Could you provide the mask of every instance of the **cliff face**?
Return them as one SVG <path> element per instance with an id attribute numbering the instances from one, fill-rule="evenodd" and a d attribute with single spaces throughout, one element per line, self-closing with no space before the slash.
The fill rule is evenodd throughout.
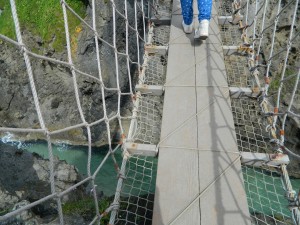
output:
<path id="1" fill-rule="evenodd" d="M 17 209 L 17 208 L 38 200 L 50 194 L 51 194 L 49 164 L 49 160 L 46 160 L 36 154 L 32 154 L 26 151 L 20 150 L 13 146 L 8 146 L 0 142 L 0 212 L 5 212 L 9 211 L 13 208 Z M 81 178 L 77 170 L 74 166 L 68 164 L 64 161 L 61 161 L 56 158 L 54 162 L 55 185 L 56 191 L 60 192 L 79 182 Z M 49 220 L 57 218 L 57 210 L 55 200 L 49 200 L 34 207 L 30 210 L 23 213 L 19 216 L 19 220 L 28 220 L 33 218 L 37 218 L 39 219 L 47 215 Z M 75 201 L 85 195 L 85 190 L 80 187 L 62 198 L 62 202 Z M 17 224 L 13 223 L 11 220 L 11 224 Z"/>
<path id="2" fill-rule="evenodd" d="M 40 128 L 35 108 L 23 56 L 18 49 L 8 43 L 0 42 L 0 80 L 1 84 L 0 95 L 0 126 L 5 127 Z M 43 117 L 49 130 L 54 130 L 82 123 L 76 103 L 72 74 L 69 68 L 47 61 L 30 58 Z M 76 40 L 72 46 L 72 55 L 74 64 L 76 68 L 95 77 L 99 78 L 96 56 L 94 33 L 87 27 L 83 25 L 77 32 Z M 100 83 L 77 72 L 76 76 L 80 98 L 85 118 L 89 123 L 103 118 L 103 105 Z M 96 5 L 96 21 L 98 34 L 109 43 L 113 44 L 113 25 L 111 4 L 103 0 L 97 0 Z M 103 83 L 106 87 L 117 88 L 114 50 L 102 41 L 98 39 L 101 62 Z M 29 49 L 46 56 L 68 62 L 66 51 L 58 52 L 52 46 L 26 30 L 23 30 L 23 41 Z M 72 144 L 85 144 L 87 137 L 86 128 L 79 128 L 51 137 L 57 140 L 67 141 Z M 118 74 L 120 91 L 124 92 L 129 90 L 129 76 L 133 75 L 128 73 L 125 56 L 119 55 L 117 60 L 119 64 Z M 116 14 L 116 42 L 118 51 L 125 52 L 125 20 Z M 105 91 L 106 108 L 108 117 L 116 115 L 118 108 L 118 98 L 117 91 Z M 107 132 L 105 122 L 92 127 L 92 136 L 94 145 L 102 145 L 107 143 Z M 133 31 L 129 31 L 129 55 L 132 61 L 136 61 L 136 37 Z M 18 134 L 21 140 L 46 139 L 42 134 Z M 133 1 L 129 1 L 128 7 L 129 23 L 134 27 L 134 8 Z M 121 102 L 121 115 L 128 115 L 128 98 L 122 97 Z M 92 24 L 92 11 L 89 3 L 87 7 L 87 15 L 85 20 L 88 24 Z M 118 128 L 116 120 L 110 122 L 112 136 L 116 135 Z M 117 7 L 121 12 L 124 8 L 123 3 L 118 2 Z"/>

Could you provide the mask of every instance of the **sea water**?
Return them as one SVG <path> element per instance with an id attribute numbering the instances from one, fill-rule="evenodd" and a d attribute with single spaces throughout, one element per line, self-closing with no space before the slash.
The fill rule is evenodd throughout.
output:
<path id="1" fill-rule="evenodd" d="M 244 180 L 246 180 L 245 185 L 249 207 L 251 213 L 260 213 L 268 215 L 284 215 L 289 217 L 291 214 L 288 208 L 288 202 L 285 197 L 285 192 L 283 188 L 282 180 L 280 176 L 276 176 L 262 172 L 265 170 L 248 167 L 243 167 L 243 172 Z M 83 177 L 87 175 L 88 148 L 85 146 L 74 146 L 64 143 L 57 143 L 53 145 L 53 154 L 61 160 L 65 160 L 67 163 L 75 166 Z M 105 196 L 111 196 L 115 194 L 118 176 L 114 168 L 113 160 L 109 157 L 95 179 L 98 190 L 102 191 Z M 30 143 L 14 141 L 12 134 L 8 133 L 5 137 L 2 138 L 2 142 L 6 143 L 31 152 L 37 153 L 44 158 L 48 158 L 48 148 L 46 142 L 30 142 Z M 93 173 L 106 155 L 108 149 L 106 146 L 101 148 L 92 148 L 91 171 Z M 292 186 L 298 192 L 300 185 L 300 179 L 291 179 Z M 121 151 L 116 151 L 115 157 L 120 167 L 122 160 Z M 155 189 L 155 182 L 152 182 L 152 186 L 147 189 L 154 193 Z M 154 167 L 157 167 L 157 160 L 154 160 Z M 154 173 L 153 179 L 156 180 L 156 173 Z M 148 170 L 144 170 L 145 172 L 149 171 L 149 176 L 152 171 Z M 134 194 L 139 194 L 139 190 Z"/>
<path id="2" fill-rule="evenodd" d="M 83 178 L 87 176 L 88 152 L 88 147 L 84 146 L 72 146 L 68 144 L 64 143 L 56 143 L 52 145 L 53 155 L 58 157 L 61 160 L 65 160 L 69 164 L 74 165 L 82 176 Z M 95 179 L 95 183 L 97 186 L 99 191 L 102 191 L 105 196 L 111 196 L 115 194 L 118 177 L 118 175 L 115 169 L 113 161 L 111 157 L 108 158 L 100 170 Z M 49 157 L 47 143 L 42 141 L 36 142 L 22 142 L 13 140 L 13 134 L 8 133 L 2 138 L 2 142 L 11 145 L 13 145 L 20 149 L 26 150 L 30 152 L 38 154 L 47 160 Z M 108 151 L 108 147 L 104 147 L 100 148 L 92 148 L 91 161 L 91 174 L 95 171 L 106 155 Z M 120 168 L 122 160 L 121 151 L 116 151 L 115 157 Z"/>

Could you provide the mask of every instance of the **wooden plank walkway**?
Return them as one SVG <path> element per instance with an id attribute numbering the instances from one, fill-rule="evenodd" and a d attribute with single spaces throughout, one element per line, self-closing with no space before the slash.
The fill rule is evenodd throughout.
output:
<path id="1" fill-rule="evenodd" d="M 179 0 L 174 0 L 173 7 L 167 73 L 161 139 L 159 150 L 158 170 L 157 177 L 153 221 L 154 225 L 170 224 L 183 225 L 237 225 L 250 224 L 250 218 L 245 194 L 241 168 L 236 140 L 225 69 L 215 6 L 213 8 L 213 13 L 210 25 L 210 36 L 206 41 L 194 40 L 192 34 L 186 35 L 182 30 L 181 23 L 182 19 Z M 197 10 L 193 19 L 197 22 Z"/>

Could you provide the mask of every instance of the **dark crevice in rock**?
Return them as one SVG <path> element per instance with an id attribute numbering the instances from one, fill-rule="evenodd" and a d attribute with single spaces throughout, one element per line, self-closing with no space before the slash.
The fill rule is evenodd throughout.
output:
<path id="1" fill-rule="evenodd" d="M 12 93 L 12 95 L 11 99 L 10 99 L 7 107 L 6 110 L 9 110 L 11 103 L 15 95 L 15 93 Z"/>

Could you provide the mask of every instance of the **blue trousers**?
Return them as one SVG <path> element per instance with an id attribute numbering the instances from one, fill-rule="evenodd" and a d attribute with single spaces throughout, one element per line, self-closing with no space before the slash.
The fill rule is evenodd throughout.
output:
<path id="1" fill-rule="evenodd" d="M 198 20 L 200 21 L 205 19 L 210 20 L 211 16 L 212 2 L 212 0 L 197 0 L 198 6 L 199 15 L 198 16 Z M 180 0 L 181 2 L 181 6 L 184 23 L 187 25 L 189 25 L 192 23 L 193 19 L 193 0 Z"/>

